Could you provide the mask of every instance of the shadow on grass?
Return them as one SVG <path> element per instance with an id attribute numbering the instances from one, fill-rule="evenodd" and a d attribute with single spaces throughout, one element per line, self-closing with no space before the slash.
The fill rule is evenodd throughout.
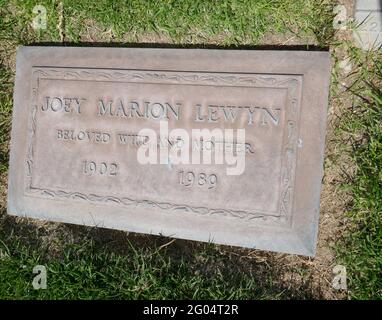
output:
<path id="1" fill-rule="evenodd" d="M 52 281 L 56 283 L 64 281 L 57 292 L 41 297 L 59 299 L 66 297 L 65 286 L 69 288 L 75 283 L 83 283 L 78 289 L 70 289 L 69 298 L 81 298 L 81 290 L 87 290 L 86 286 L 92 287 L 92 297 L 112 298 L 147 298 L 190 299 L 194 298 L 211 299 L 233 298 L 240 299 L 320 299 L 323 295 L 319 286 L 313 284 L 313 280 L 309 275 L 309 270 L 301 265 L 289 265 L 285 263 L 285 255 L 261 252 L 240 248 L 183 240 L 175 240 L 165 237 L 132 233 L 101 228 L 45 222 L 5 215 L 5 209 L 2 209 L 0 221 L 0 239 L 8 248 L 14 263 L 25 263 L 20 260 L 20 251 L 32 263 L 48 265 L 52 274 L 60 274 L 60 278 Z M 100 273 L 101 278 L 90 280 L 84 269 L 89 269 L 91 275 Z M 123 290 L 139 287 L 133 295 Z M 27 294 L 24 298 L 33 298 L 35 293 Z M 109 282 L 105 284 L 103 278 L 107 278 Z M 97 294 L 97 290 L 103 293 Z"/>

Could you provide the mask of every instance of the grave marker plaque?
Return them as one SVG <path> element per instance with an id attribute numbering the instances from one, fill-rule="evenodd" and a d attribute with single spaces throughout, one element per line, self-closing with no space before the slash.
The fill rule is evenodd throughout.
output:
<path id="1" fill-rule="evenodd" d="M 323 160 L 329 75 L 329 52 L 176 49 L 20 47 L 17 56 L 9 178 L 8 214 L 181 238 L 313 256 L 315 254 Z M 222 159 L 214 158 L 218 153 Z"/>
<path id="2" fill-rule="evenodd" d="M 381 48 L 382 44 L 382 2 L 379 0 L 357 0 L 355 6 L 355 14 L 354 14 L 356 26 L 359 26 L 354 32 L 354 37 L 357 44 L 362 48 L 367 50 L 371 50 Z"/>

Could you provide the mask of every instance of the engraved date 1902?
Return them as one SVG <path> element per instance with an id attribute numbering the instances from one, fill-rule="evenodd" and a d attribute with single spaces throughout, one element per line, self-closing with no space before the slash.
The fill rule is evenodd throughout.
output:
<path id="1" fill-rule="evenodd" d="M 92 175 L 111 176 L 116 176 L 118 172 L 118 165 L 115 163 L 100 162 L 84 160 L 83 163 L 82 172 L 87 175 L 92 176 Z"/>

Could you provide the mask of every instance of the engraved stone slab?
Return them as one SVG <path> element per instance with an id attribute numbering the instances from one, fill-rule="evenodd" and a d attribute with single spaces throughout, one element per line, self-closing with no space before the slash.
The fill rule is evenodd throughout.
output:
<path id="1" fill-rule="evenodd" d="M 310 255 L 315 254 L 323 160 L 329 75 L 329 52 L 119 48 L 20 47 L 17 54 L 9 178 L 8 214 L 153 234 L 282 252 Z M 225 156 L 231 151 L 233 156 L 245 155 L 245 167 L 232 175 L 227 172 L 236 162 L 176 162 L 173 153 L 164 151 L 181 140 L 170 135 L 153 139 L 155 146 L 144 154 L 156 149 L 158 161 L 144 164 L 138 156 L 142 147 L 147 146 L 150 135 L 143 134 L 142 128 L 161 136 L 163 127 L 169 132 L 184 132 L 193 137 L 185 150 L 217 153 L 221 145 Z M 193 140 L 194 131 L 224 132 L 219 139 L 206 136 Z M 245 134 L 244 141 L 234 139 L 230 145 L 228 132 L 239 132 L 240 128 Z"/>
<path id="2" fill-rule="evenodd" d="M 364 49 L 376 49 L 381 48 L 382 44 L 382 2 L 379 0 L 357 0 L 355 8 L 355 21 L 358 28 L 354 33 L 354 37 L 358 45 Z"/>

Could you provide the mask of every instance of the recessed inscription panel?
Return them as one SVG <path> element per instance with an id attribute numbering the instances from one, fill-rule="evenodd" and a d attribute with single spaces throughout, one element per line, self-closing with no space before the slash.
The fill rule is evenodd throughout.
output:
<path id="1" fill-rule="evenodd" d="M 329 52 L 217 50 L 21 47 L 17 55 L 9 177 L 8 214 L 188 239 L 314 256 L 316 242 L 324 145 L 329 72 Z"/>
<path id="2" fill-rule="evenodd" d="M 34 107 L 31 112 L 30 156 L 28 160 L 27 193 L 47 197 L 74 198 L 81 200 L 113 203 L 121 205 L 163 203 L 179 211 L 182 207 L 221 211 L 221 215 L 234 217 L 234 212 L 249 219 L 266 216 L 287 218 L 293 186 L 294 148 L 296 136 L 301 77 L 289 75 L 260 75 L 186 73 L 128 70 L 86 70 L 35 68 L 33 72 L 35 82 L 34 95 Z M 245 154 L 245 170 L 237 175 L 226 175 L 226 164 L 214 164 L 213 151 L 211 163 L 194 164 L 190 156 L 190 163 L 164 164 L 159 161 L 161 149 L 177 142 L 166 138 L 159 138 L 160 124 L 167 121 L 168 131 L 179 128 L 185 129 L 190 135 L 194 129 L 206 130 L 244 128 L 246 133 L 245 144 L 240 147 Z M 146 138 L 139 132 L 143 128 L 150 128 L 158 133 L 158 164 L 140 164 L 136 154 Z M 212 150 L 224 146 L 224 137 L 215 140 L 204 137 L 199 139 L 190 137 L 189 150 Z"/>

